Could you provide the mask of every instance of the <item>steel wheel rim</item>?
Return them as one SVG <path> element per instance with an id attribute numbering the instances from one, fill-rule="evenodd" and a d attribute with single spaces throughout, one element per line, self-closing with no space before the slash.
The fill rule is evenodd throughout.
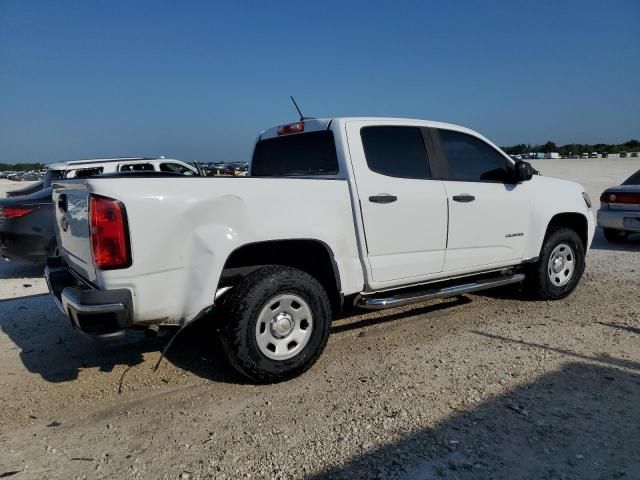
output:
<path id="1" fill-rule="evenodd" d="M 308 303 L 300 296 L 293 294 L 280 294 L 268 300 L 260 313 L 256 324 L 255 333 L 256 342 L 262 354 L 270 359 L 280 361 L 292 358 L 302 351 L 310 340 L 313 329 L 313 317 Z"/>
<path id="2" fill-rule="evenodd" d="M 567 284 L 572 278 L 575 271 L 576 263 L 575 252 L 570 246 L 564 243 L 560 243 L 554 248 L 549 258 L 547 271 L 549 279 L 554 286 L 561 287 Z"/>

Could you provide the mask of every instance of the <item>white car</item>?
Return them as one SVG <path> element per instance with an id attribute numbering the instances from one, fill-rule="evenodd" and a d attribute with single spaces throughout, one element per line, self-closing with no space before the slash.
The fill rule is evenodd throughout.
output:
<path id="1" fill-rule="evenodd" d="M 590 201 L 582 185 L 538 175 L 527 162 L 515 162 L 486 138 L 471 130 L 446 123 L 389 118 L 336 118 L 306 120 L 265 130 L 256 141 L 248 177 L 102 178 L 63 181 L 53 192 L 61 256 L 49 259 L 46 275 L 52 295 L 76 328 L 94 335 L 117 335 L 129 328 L 188 324 L 200 318 L 218 317 L 224 347 L 232 366 L 257 382 L 273 382 L 299 374 L 312 366 L 326 345 L 331 321 L 348 303 L 364 309 L 382 309 L 525 281 L 526 292 L 539 299 L 556 300 L 571 293 L 581 278 L 595 226 Z"/>
<path id="2" fill-rule="evenodd" d="M 123 157 L 119 158 L 111 158 L 80 160 L 69 161 L 54 163 L 47 166 L 47 172 L 56 172 L 52 176 L 57 179 L 62 178 L 84 178 L 97 175 L 124 172 L 159 172 L 176 173 L 188 176 L 192 176 L 199 175 L 198 170 L 193 166 L 179 160 L 165 158 L 163 157 L 156 158 L 134 157 Z"/>

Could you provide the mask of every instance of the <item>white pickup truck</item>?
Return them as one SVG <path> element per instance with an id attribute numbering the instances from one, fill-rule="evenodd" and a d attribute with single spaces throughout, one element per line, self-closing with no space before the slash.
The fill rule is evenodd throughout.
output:
<path id="1" fill-rule="evenodd" d="M 589 198 L 580 184 L 539 176 L 527 162 L 516 162 L 477 132 L 454 125 L 427 121 L 386 118 L 307 119 L 261 132 L 256 142 L 248 178 L 228 178 L 161 176 L 110 177 L 58 181 L 53 188 L 60 256 L 49 259 L 46 274 L 51 293 L 75 327 L 92 335 L 110 336 L 132 327 L 155 328 L 159 325 L 185 325 L 199 318 L 219 320 L 224 348 L 232 365 L 256 382 L 274 382 L 302 373 L 314 363 L 326 345 L 331 321 L 347 304 L 366 309 L 379 309 L 522 282 L 529 295 L 544 299 L 561 299 L 574 290 L 584 271 L 586 252 L 594 234 L 594 222 Z"/>

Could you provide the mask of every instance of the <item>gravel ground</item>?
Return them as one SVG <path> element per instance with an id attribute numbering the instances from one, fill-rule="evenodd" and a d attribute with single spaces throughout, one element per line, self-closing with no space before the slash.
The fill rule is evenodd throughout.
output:
<path id="1" fill-rule="evenodd" d="M 299 378 L 277 385 L 253 386 L 232 372 L 221 354 L 215 333 L 215 320 L 187 328 L 156 372 L 152 370 L 169 336 L 147 339 L 134 333 L 116 343 L 98 344 L 72 330 L 43 291 L 37 269 L 13 263 L 0 268 L 0 478 L 235 478 L 324 478 L 577 479 L 640 478 L 640 297 L 640 237 L 622 246 L 607 244 L 599 231 L 589 254 L 585 278 L 572 296 L 559 302 L 525 302 L 509 291 L 492 292 L 339 319 L 334 324 L 327 349 L 316 366 Z M 580 180 L 596 202 L 600 192 L 640 168 L 640 162 L 617 160 L 536 161 L 543 174 Z"/>

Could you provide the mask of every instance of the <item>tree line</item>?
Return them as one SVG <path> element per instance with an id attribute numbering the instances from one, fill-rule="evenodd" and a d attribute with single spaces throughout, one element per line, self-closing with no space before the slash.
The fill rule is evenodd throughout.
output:
<path id="1" fill-rule="evenodd" d="M 595 152 L 600 153 L 616 154 L 624 152 L 640 152 L 640 141 L 633 139 L 621 144 L 570 144 L 558 146 L 553 141 L 549 141 L 544 144 L 540 145 L 521 144 L 505 147 L 501 147 L 508 155 L 516 155 L 530 153 L 547 153 L 556 152 L 562 155 L 578 154 Z"/>
<path id="2" fill-rule="evenodd" d="M 41 163 L 18 163 L 14 164 L 4 163 L 0 163 L 0 171 L 38 171 L 44 169 L 45 165 Z"/>

